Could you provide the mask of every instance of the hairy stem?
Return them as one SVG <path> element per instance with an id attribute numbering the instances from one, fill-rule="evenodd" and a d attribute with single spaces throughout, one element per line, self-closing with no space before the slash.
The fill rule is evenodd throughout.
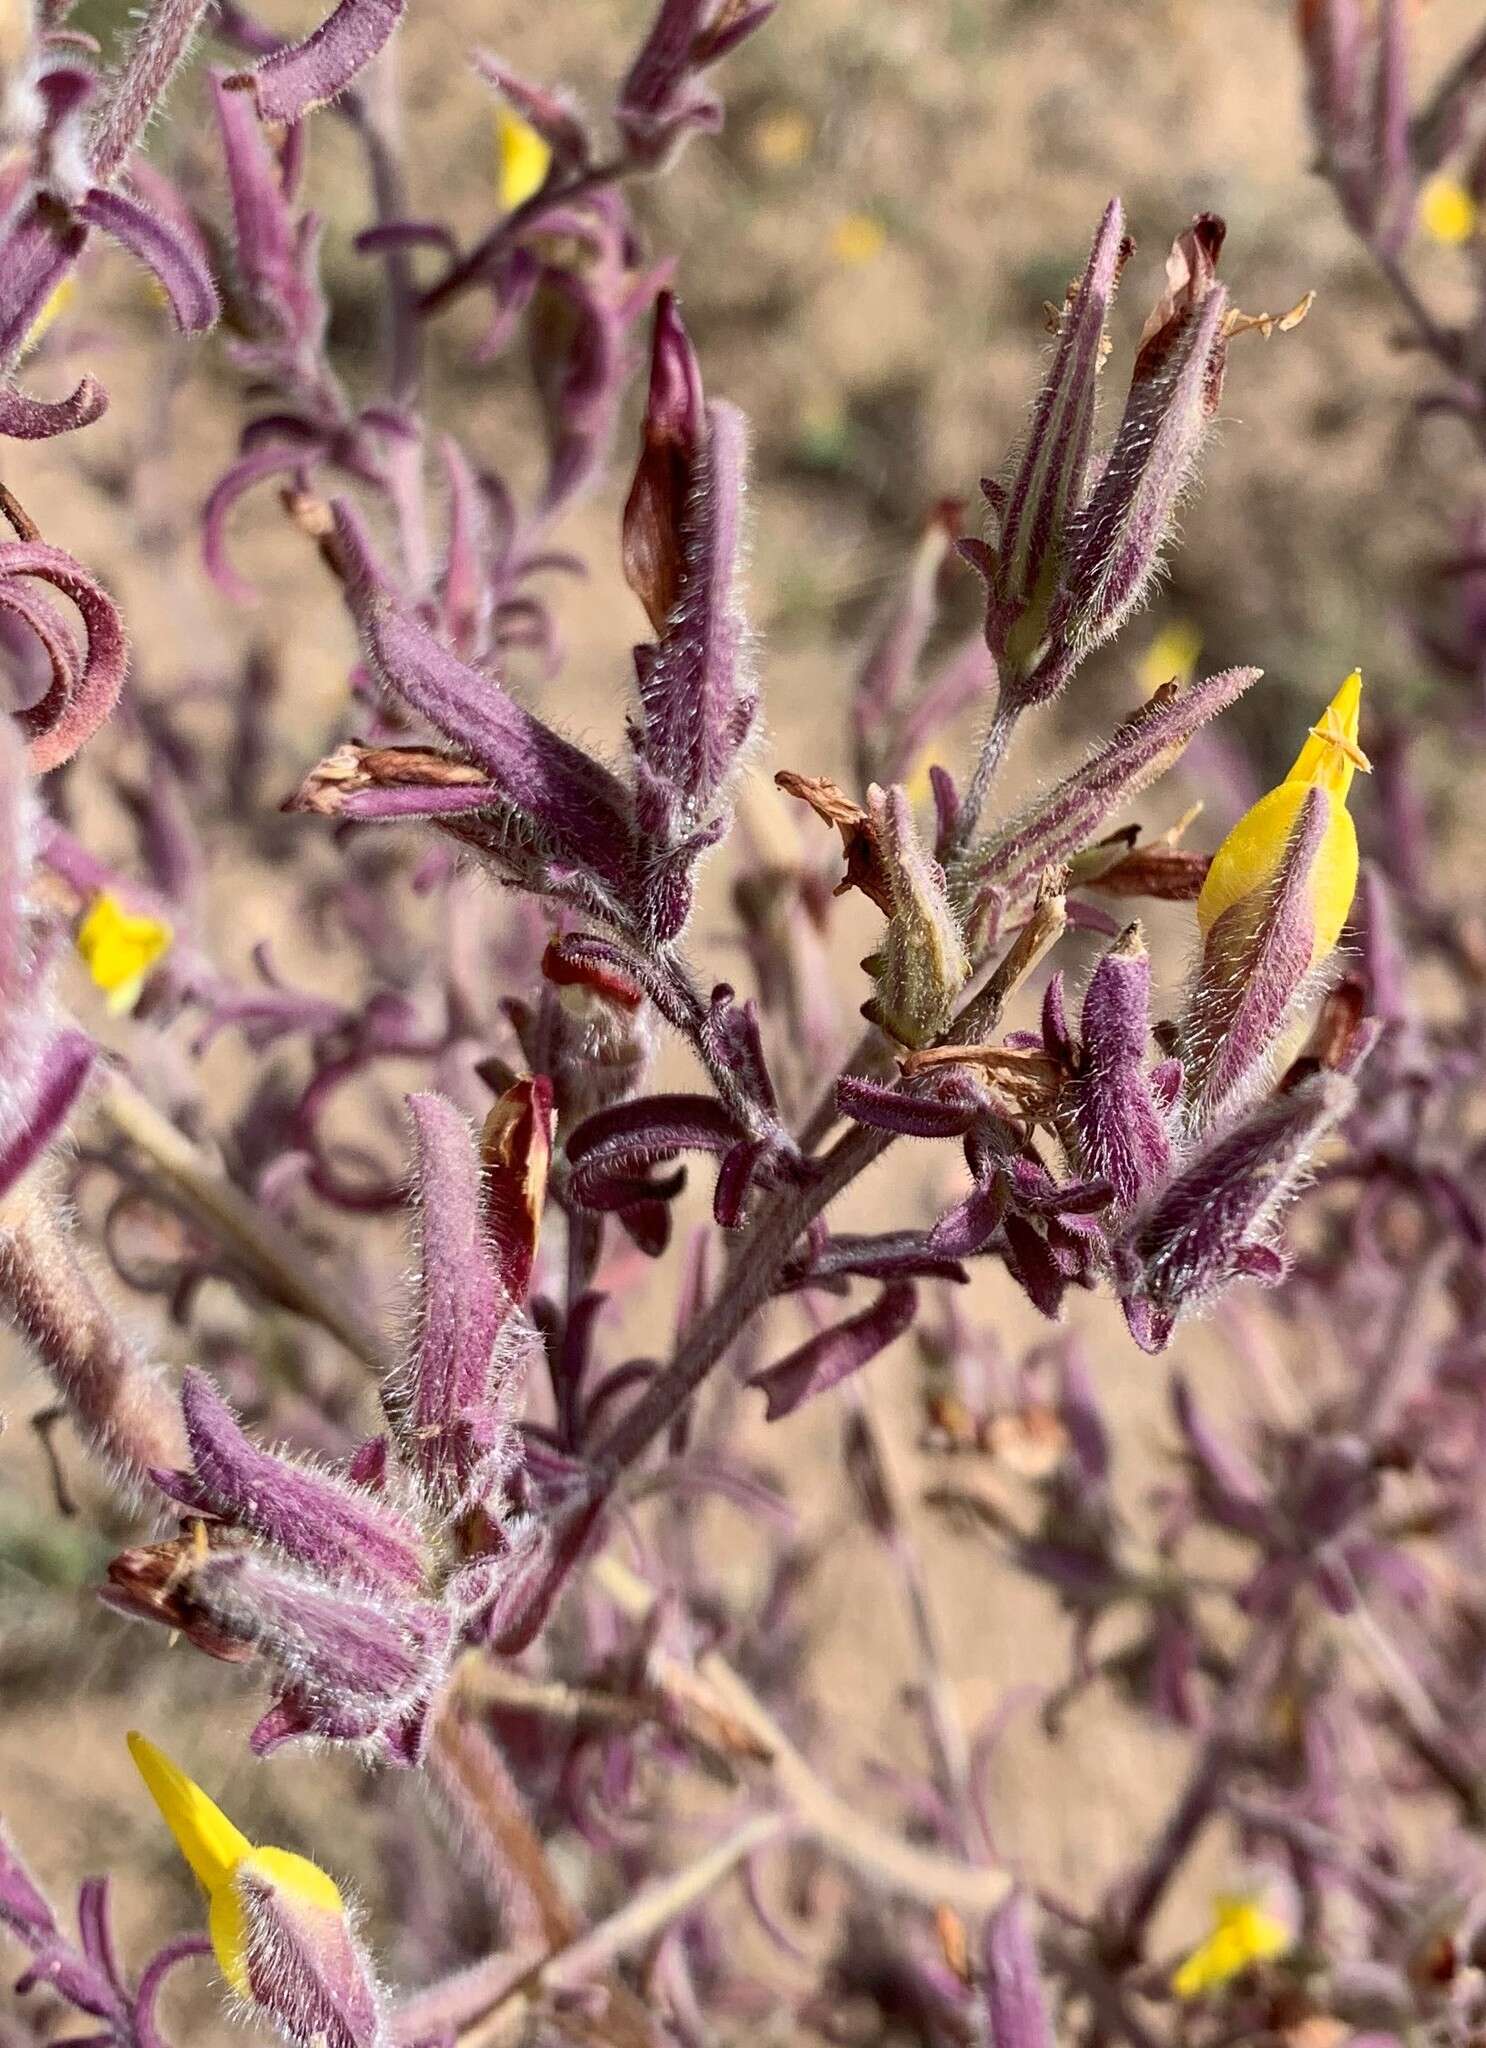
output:
<path id="1" fill-rule="evenodd" d="M 156 0 L 138 26 L 124 65 L 109 92 L 94 127 L 91 155 L 94 182 L 107 185 L 122 169 L 143 134 L 214 0 Z"/>
<path id="2" fill-rule="evenodd" d="M 948 854 L 951 858 L 965 849 L 974 838 L 987 800 L 1008 751 L 1020 713 L 1019 708 L 1005 705 L 1004 699 L 998 701 L 978 757 L 976 767 L 962 800 Z"/>
<path id="3" fill-rule="evenodd" d="M 891 1134 L 858 1126 L 848 1131 L 817 1165 L 814 1177 L 804 1188 L 788 1191 L 763 1212 L 737 1245 L 727 1281 L 692 1327 L 669 1367 L 656 1378 L 593 1455 L 597 1481 L 605 1491 L 611 1490 L 626 1468 L 662 1433 L 724 1355 L 755 1312 L 768 1300 L 797 1240 L 830 1201 L 872 1164 L 891 1143 Z"/>
<path id="4" fill-rule="evenodd" d="M 597 1482 L 609 1492 L 621 1474 L 665 1429 L 728 1350 L 753 1314 L 768 1300 L 798 1238 L 833 1199 L 873 1164 L 894 1140 L 890 1132 L 853 1125 L 813 1167 L 812 1177 L 803 1188 L 782 1193 L 745 1233 L 735 1247 L 727 1279 L 691 1329 L 668 1369 L 657 1377 L 593 1455 Z M 949 1042 L 968 1045 L 995 1029 L 1007 1000 L 1067 927 L 1063 897 L 1052 894 L 1040 898 L 1003 959 L 965 1004 L 948 1034 Z"/>
<path id="5" fill-rule="evenodd" d="M 27 1176 L 0 1204 L 0 1311 L 28 1341 L 79 1428 L 128 1485 L 147 1484 L 152 1471 L 185 1463 L 185 1442 L 177 1404 L 165 1380 L 140 1355 L 98 1293 L 65 1220 L 36 1175 Z"/>

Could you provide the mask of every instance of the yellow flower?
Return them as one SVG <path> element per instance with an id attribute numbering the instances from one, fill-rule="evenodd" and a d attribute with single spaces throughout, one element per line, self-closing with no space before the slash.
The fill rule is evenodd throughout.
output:
<path id="1" fill-rule="evenodd" d="M 1220 1988 L 1252 1965 L 1283 1955 L 1291 1946 L 1292 1936 L 1285 1924 L 1251 1895 L 1225 1893 L 1214 1900 L 1213 1929 L 1172 1975 L 1172 1989 L 1181 1999 L 1194 1999 Z"/>
<path id="2" fill-rule="evenodd" d="M 800 108 L 785 106 L 768 109 L 756 119 L 748 133 L 749 152 L 760 166 L 769 170 L 791 169 L 802 163 L 808 155 L 814 140 L 814 128 L 808 116 Z"/>
<path id="3" fill-rule="evenodd" d="M 335 1881 L 308 1858 L 280 1849 L 255 1847 L 192 1780 L 143 1735 L 132 1731 L 127 1738 L 131 1756 L 186 1862 L 208 1897 L 208 1930 L 217 1961 L 231 1989 L 244 1996 L 252 1996 L 248 1972 L 249 1931 L 242 1889 L 245 1884 L 269 1889 L 289 1904 L 344 1919 L 345 1905 Z"/>
<path id="4" fill-rule="evenodd" d="M 1358 744 L 1362 675 L 1353 670 L 1312 732 L 1285 781 L 1258 801 L 1233 828 L 1214 857 L 1196 906 L 1198 922 L 1204 937 L 1228 908 L 1272 886 L 1279 872 L 1288 841 L 1310 789 L 1319 789 L 1327 800 L 1328 820 L 1309 881 L 1315 934 L 1311 965 L 1316 966 L 1334 947 L 1348 915 L 1356 887 L 1359 862 L 1356 829 L 1345 805 L 1355 769 L 1367 772 L 1370 765 Z"/>
<path id="5" fill-rule="evenodd" d="M 880 220 L 870 214 L 858 212 L 842 217 L 833 228 L 830 239 L 831 252 L 837 262 L 847 267 L 862 267 L 872 262 L 882 253 L 887 241 L 886 229 Z"/>
<path id="6" fill-rule="evenodd" d="M 173 942 L 172 926 L 152 916 L 128 912 L 116 897 L 105 890 L 95 898 L 77 930 L 75 944 L 95 984 L 105 993 L 110 1014 L 122 1014 L 131 1010 L 138 999 L 148 973 Z"/>
<path id="7" fill-rule="evenodd" d="M 940 749 L 930 744 L 923 749 L 906 777 L 904 786 L 910 802 L 915 808 L 930 801 L 933 794 L 933 786 L 930 769 L 938 760 Z"/>
<path id="8" fill-rule="evenodd" d="M 1419 218 L 1425 233 L 1440 243 L 1453 246 L 1465 243 L 1475 235 L 1479 219 L 1479 207 L 1472 193 L 1455 178 L 1440 172 L 1427 180 L 1421 190 L 1419 200 Z"/>
<path id="9" fill-rule="evenodd" d="M 1203 644 L 1201 630 L 1191 621 L 1176 618 L 1158 631 L 1139 664 L 1139 679 L 1148 697 L 1166 683 L 1174 680 L 1184 685 L 1192 681 Z"/>
<path id="10" fill-rule="evenodd" d="M 501 206 L 507 212 L 513 211 L 535 196 L 546 180 L 552 159 L 551 146 L 535 127 L 509 108 L 501 107 L 497 112 L 498 193 Z"/>
<path id="11" fill-rule="evenodd" d="M 24 339 L 20 352 L 22 356 L 28 355 L 42 340 L 54 322 L 70 303 L 76 293 L 76 277 L 70 272 L 59 281 L 42 305 Z"/>

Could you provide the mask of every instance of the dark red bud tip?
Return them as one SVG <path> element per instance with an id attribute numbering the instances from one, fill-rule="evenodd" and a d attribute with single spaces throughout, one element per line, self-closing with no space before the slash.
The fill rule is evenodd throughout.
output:
<path id="1" fill-rule="evenodd" d="M 580 987 L 623 1009 L 633 1012 L 639 1008 L 644 999 L 643 991 L 623 976 L 616 967 L 596 960 L 571 957 L 563 951 L 561 940 L 554 939 L 548 943 L 541 962 L 541 973 L 545 979 L 559 987 Z"/>
<path id="2" fill-rule="evenodd" d="M 699 366 L 673 293 L 664 290 L 657 298 L 653 331 L 651 366 L 645 425 L 646 440 L 652 443 L 675 442 L 693 449 L 704 432 L 703 394 Z"/>

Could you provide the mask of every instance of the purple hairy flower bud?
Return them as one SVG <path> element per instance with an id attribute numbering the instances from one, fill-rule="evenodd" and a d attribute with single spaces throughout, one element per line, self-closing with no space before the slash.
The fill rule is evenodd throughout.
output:
<path id="1" fill-rule="evenodd" d="M 304 41 L 278 49 L 249 73 L 237 75 L 228 82 L 234 88 L 250 90 L 263 120 L 292 123 L 341 94 L 387 43 L 402 16 L 405 0 L 341 0 L 329 16 Z"/>
<path id="2" fill-rule="evenodd" d="M 1133 610 L 1157 569 L 1177 505 L 1189 479 L 1220 399 L 1227 349 L 1227 294 L 1214 275 L 1225 226 L 1213 216 L 1203 216 L 1176 241 L 1168 267 L 1168 289 L 1146 326 L 1117 436 L 1088 502 L 1079 513 L 1071 537 L 1066 614 L 1059 624 L 1067 640 L 1082 653 L 1110 638 Z"/>
<path id="3" fill-rule="evenodd" d="M 623 515 L 622 549 L 625 578 L 644 606 L 657 635 L 663 635 L 681 597 L 685 577 L 684 530 L 707 430 L 699 365 L 671 293 L 662 293 L 656 303 L 648 396 L 642 430 L 641 452 Z"/>
<path id="4" fill-rule="evenodd" d="M 1415 182 L 1412 162 L 1407 67 L 1407 34 L 1404 0 L 1380 0 L 1377 21 L 1377 48 L 1373 90 L 1372 151 L 1376 182 L 1373 206 L 1373 232 L 1380 250 L 1395 257 L 1407 242 L 1414 218 Z"/>
<path id="5" fill-rule="evenodd" d="M 190 1510 L 209 1514 L 257 1537 L 308 1569 L 329 1579 L 406 1592 L 422 1588 L 426 1570 L 420 1533 L 414 1523 L 371 1493 L 329 1473 L 294 1464 L 253 1444 L 211 1381 L 201 1371 L 187 1369 L 180 1398 L 193 1465 L 189 1473 L 158 1473 L 156 1483 Z"/>
<path id="6" fill-rule="evenodd" d="M 253 1730 L 251 1745 L 261 1755 L 304 1735 L 349 1742 L 372 1742 L 393 1761 L 407 1765 L 420 1759 L 427 1737 L 430 1704 L 443 1678 L 452 1643 L 453 1623 L 447 1608 L 432 1601 L 333 1587 L 252 1551 L 212 1552 L 189 1574 L 189 1596 L 209 1623 L 257 1650 L 284 1688 L 279 1699 Z"/>
<path id="7" fill-rule="evenodd" d="M 510 875 L 532 888 L 576 898 L 586 907 L 621 914 L 633 884 L 633 827 L 627 793 L 604 766 L 520 707 L 495 678 L 465 665 L 392 598 L 357 515 L 344 503 L 336 508 L 336 540 L 346 579 L 346 600 L 360 631 L 368 661 L 379 679 L 458 746 L 490 781 L 476 812 L 462 804 L 446 819 L 436 800 L 429 809 Z M 293 802 L 298 809 L 336 809 L 313 776 Z M 417 814 L 416 802 L 391 815 Z"/>
<path id="8" fill-rule="evenodd" d="M 987 641 L 998 662 L 1002 703 L 1023 709 L 1053 692 L 1064 677 L 1057 664 L 1044 663 L 1049 624 L 1062 587 L 1070 528 L 1082 504 L 1093 430 L 1107 315 L 1128 250 L 1121 205 L 1114 199 L 1106 210 L 1083 275 L 1071 286 L 1062 311 L 1058 349 L 1035 408 L 1022 461 L 1002 500 L 995 548 L 966 550 L 988 578 Z"/>
<path id="9" fill-rule="evenodd" d="M 1111 1250 L 1132 1333 L 1145 1350 L 1162 1350 L 1178 1315 L 1204 1304 L 1236 1278 L 1250 1277 L 1272 1284 L 1283 1276 L 1286 1260 L 1275 1242 L 1280 1211 L 1296 1190 L 1316 1146 L 1350 1110 L 1357 1092 L 1351 1079 L 1322 1070 L 1258 1106 L 1244 1120 L 1189 1161 L 1143 1213 L 1138 1214 Z"/>
<path id="10" fill-rule="evenodd" d="M 1329 814 L 1324 791 L 1310 788 L 1302 801 L 1271 884 L 1228 908 L 1208 929 L 1201 966 L 1189 994 L 1181 1027 L 1186 1118 L 1194 1129 L 1206 1129 L 1277 1056 L 1297 1003 L 1309 985 L 1318 946 L 1314 905 L 1318 870 L 1327 841 Z"/>
<path id="11" fill-rule="evenodd" d="M 532 371 L 542 409 L 548 447 L 547 476 L 540 503 L 543 516 L 551 516 L 595 475 L 608 449 L 628 361 L 628 328 L 649 306 L 657 275 L 633 277 L 625 264 L 626 220 L 616 194 L 599 190 L 571 227 L 592 247 L 592 259 L 582 270 L 546 265 L 534 279 L 527 333 Z M 556 224 L 550 216 L 543 224 L 551 231 Z"/>
<path id="12" fill-rule="evenodd" d="M 650 382 L 640 458 L 623 518 L 624 571 L 658 635 L 656 644 L 634 650 L 641 714 L 631 733 L 636 759 L 636 812 L 640 830 L 652 845 L 650 922 L 657 938 L 674 938 L 689 905 L 688 871 L 717 834 L 717 797 L 754 723 L 758 695 L 748 674 L 745 626 L 736 595 L 745 428 L 740 414 L 724 404 L 704 404 L 697 361 L 669 294 L 657 304 Z"/>
<path id="13" fill-rule="evenodd" d="M 311 216 L 295 219 L 282 174 L 248 95 L 229 89 L 222 73 L 213 74 L 212 91 L 232 209 L 237 292 L 233 304 L 234 317 L 254 338 L 270 334 L 310 353 L 318 349 L 327 311 L 316 273 L 315 257 L 318 223 Z"/>
<path id="14" fill-rule="evenodd" d="M 1365 28 L 1362 0 L 1298 0 L 1298 28 L 1306 61 L 1309 111 L 1324 167 L 1333 175 L 1351 176 L 1357 168 L 1354 162 L 1362 93 L 1362 58 Z"/>
<path id="15" fill-rule="evenodd" d="M 1085 995 L 1081 1013 L 1082 1057 L 1072 1096 L 1072 1122 L 1080 1165 L 1087 1174 L 1108 1180 L 1121 1207 L 1133 1207 L 1148 1190 L 1164 1181 L 1172 1166 L 1166 1107 L 1158 1099 L 1147 1064 L 1150 1041 L 1150 965 L 1140 925 L 1135 922 L 1100 960 Z"/>
<path id="16" fill-rule="evenodd" d="M 344 1912 L 278 1880 L 263 1851 L 238 1872 L 233 1888 L 245 1935 L 246 1996 L 255 2014 L 274 2023 L 289 2043 L 339 2048 L 378 2048 L 385 2039 L 376 1987 L 365 1955 Z"/>
<path id="17" fill-rule="evenodd" d="M 15 1326 L 53 1382 L 86 1441 L 123 1487 L 130 1488 L 181 1453 L 179 1419 L 166 1385 L 125 1336 L 99 1294 L 69 1232 L 47 1203 L 27 1196 L 7 1204 L 8 1212 L 0 1221 L 0 1315 Z"/>
<path id="18" fill-rule="evenodd" d="M 970 847 L 953 871 L 956 891 L 988 900 L 1012 915 L 1032 903 L 1043 875 L 1058 868 L 1097 837 L 1109 817 L 1173 765 L 1198 729 L 1243 694 L 1262 674 L 1255 668 L 1235 668 L 1197 681 L 1185 689 L 1176 684 L 1164 685 L 1120 726 L 1102 748 L 1000 832 Z"/>
<path id="19" fill-rule="evenodd" d="M 869 818 L 892 907 L 879 950 L 867 964 L 875 979 L 876 990 L 864 1013 L 900 1043 L 916 1049 L 935 1041 L 950 1022 L 955 999 L 969 978 L 971 966 L 957 920 L 947 899 L 943 871 L 920 843 L 904 789 L 895 785 L 885 792 L 874 786 L 868 793 Z"/>
<path id="20" fill-rule="evenodd" d="M 521 1312 L 534 1251 L 551 1132 L 534 1099 L 537 1084 L 527 1083 L 527 1104 L 505 1097 L 493 1112 L 486 1140 L 492 1159 L 489 1180 L 482 1188 L 480 1162 L 466 1121 L 441 1096 L 416 1094 L 409 1101 L 417 1144 L 422 1251 L 418 1336 L 405 1379 L 388 1393 L 388 1407 L 407 1459 L 446 1513 L 462 1502 L 499 1511 L 499 1496 L 520 1460 L 513 1404 L 541 1340 Z"/>
<path id="21" fill-rule="evenodd" d="M 129 1736 L 130 1753 L 176 1844 L 206 1894 L 210 1946 L 229 1989 L 254 2016 L 270 2019 L 293 2048 L 384 2048 L 388 2038 L 376 1985 L 340 1889 L 326 1871 L 301 1853 L 253 1844 L 176 1764 L 137 1731 Z M 139 2027 L 139 2037 L 154 2039 L 153 2029 Z"/>
<path id="22" fill-rule="evenodd" d="M 661 0 L 659 11 L 619 90 L 615 120 L 633 162 L 654 169 L 667 164 L 692 130 L 715 132 L 722 124 L 722 105 L 698 75 L 763 25 L 773 11 L 776 0 Z"/>
<path id="23" fill-rule="evenodd" d="M 239 1871 L 233 1886 L 244 1926 L 247 1990 L 254 2012 L 275 2024 L 290 2043 L 324 2044 L 324 2048 L 375 2048 L 386 2039 L 375 1985 L 367 1959 L 344 1912 L 301 1889 L 282 1883 L 262 1852 Z"/>

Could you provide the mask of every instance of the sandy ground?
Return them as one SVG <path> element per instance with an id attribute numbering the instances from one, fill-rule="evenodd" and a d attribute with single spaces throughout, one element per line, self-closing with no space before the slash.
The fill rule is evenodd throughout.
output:
<path id="1" fill-rule="evenodd" d="M 1207 666 L 1255 660 L 1270 673 L 1237 724 L 1260 772 L 1281 766 L 1312 706 L 1359 659 L 1374 691 L 1406 706 L 1419 686 L 1397 618 L 1417 560 L 1443 539 L 1419 476 L 1447 480 L 1453 448 L 1434 430 L 1408 490 L 1393 481 L 1415 364 L 1388 349 L 1393 316 L 1306 167 L 1298 65 L 1279 0 L 786 0 L 775 23 L 723 72 L 729 127 L 639 200 L 657 247 L 680 250 L 679 284 L 711 389 L 735 399 L 756 423 L 752 586 L 770 738 L 755 767 L 763 804 L 775 765 L 841 774 L 847 763 L 841 706 L 855 643 L 936 497 L 968 494 L 1015 434 L 1044 343 L 1041 308 L 1076 268 L 1105 198 L 1121 191 L 1140 244 L 1116 323 L 1117 361 L 1127 360 L 1171 234 L 1198 208 L 1228 216 L 1227 275 L 1245 308 L 1282 310 L 1314 286 L 1316 310 L 1296 335 L 1235 347 L 1225 416 L 1164 597 L 1049 719 L 1027 775 L 1047 776 L 1138 690 L 1133 661 L 1168 616 L 1197 624 Z M 121 1732 L 138 1722 L 171 1744 L 264 1835 L 298 1842 L 359 1877 L 377 1932 L 387 1933 L 394 1895 L 378 1850 L 388 1809 L 411 1790 L 313 1755 L 252 1766 L 241 1741 L 259 1697 L 243 1677 L 98 1610 L 91 1589 L 125 1525 L 99 1507 L 61 1522 L 28 1418 L 43 1396 L 13 1355 L 0 1381 L 10 1426 L 0 1441 L 0 1802 L 38 1872 L 60 1892 L 87 1872 L 114 1870 L 126 1950 L 194 1920 L 191 1894 L 128 1772 Z M 212 346 L 179 361 L 169 394 L 141 339 L 159 317 L 118 258 L 91 269 L 70 329 L 35 369 L 48 392 L 86 361 L 115 393 L 109 419 L 77 441 L 7 453 L 4 475 L 53 538 L 95 566 L 126 605 L 143 690 L 223 669 L 251 636 L 276 649 L 289 679 L 278 734 L 284 789 L 335 726 L 351 644 L 341 613 L 269 499 L 254 500 L 236 524 L 242 564 L 275 598 L 252 616 L 235 612 L 206 585 L 185 531 L 190 500 L 231 450 L 236 380 Z M 846 1787 L 912 1742 L 901 1697 L 909 1652 L 878 1550 L 847 1518 L 835 1412 L 825 1403 L 756 1443 L 828 1550 L 806 1593 L 834 1776 Z M 548 10 L 421 0 L 403 50 L 415 212 L 451 203 L 461 231 L 481 222 L 492 161 L 489 100 L 457 56 L 473 36 L 535 76 L 568 79 L 596 103 L 646 14 L 642 0 Z M 1002 1843 L 1072 1897 L 1088 1901 L 1170 1787 L 1183 1751 L 1095 1693 L 1051 1748 L 1028 1713 L 1014 1716 L 993 1773 Z M 922 1534 L 952 1673 L 968 1715 L 1064 1670 L 1066 1627 L 992 1554 L 924 1519 Z M 637 611 L 613 564 L 617 483 L 573 516 L 569 538 L 596 562 L 593 579 L 559 598 L 570 665 L 545 703 L 571 729 L 614 740 Z M 1121 1496 L 1136 1506 L 1163 1460 L 1162 1375 L 1135 1353 L 1109 1307 L 1093 1303 L 1079 1318 L 1119 1437 Z M 439 404 L 477 450 L 505 462 L 525 429 L 513 374 L 470 369 L 458 318 L 430 337 Z M 211 834 L 211 927 L 230 965 L 270 936 L 290 964 L 335 974 L 284 928 L 271 879 Z M 319 123 L 314 171 L 341 326 L 354 350 L 365 343 L 365 269 L 345 246 L 360 200 L 343 137 Z M 925 1212 L 944 1187 L 943 1163 L 925 1147 L 855 1190 L 843 1220 Z M 914 1364 L 906 1345 L 873 1371 L 873 1395 L 909 1481 L 920 1481 Z M 1479 0 L 1431 0 L 1416 24 L 1429 75 L 1479 16 Z M 978 1274 L 970 1308 L 1016 1345 L 1036 1331 L 996 1271 Z M 1198 1383 L 1221 1401 L 1234 1366 L 1218 1339 L 1200 1331 L 1187 1348 Z M 724 1580 L 747 1583 L 746 1539 L 723 1512 L 707 1522 Z M 223 2039 L 203 1972 L 184 1994 L 182 2040 Z M 131 1303 L 147 1342 L 177 1362 L 193 1356 L 202 1333 L 167 1329 Z M 697 951 L 719 973 L 730 966 L 717 876 Z M 203 163 L 200 80 L 185 81 L 177 149 Z M 100 844 L 118 827 L 100 796 L 103 747 L 88 781 Z M 840 956 L 860 953 L 868 927 L 848 909 Z M 1167 986 L 1183 966 L 1181 931 L 1168 919 Z M 229 1062 L 209 1069 L 213 1090 L 240 1084 Z M 209 1293 L 203 1318 L 231 1321 L 232 1306 Z M 669 1284 L 660 1279 L 652 1311 L 668 1327 Z"/>

